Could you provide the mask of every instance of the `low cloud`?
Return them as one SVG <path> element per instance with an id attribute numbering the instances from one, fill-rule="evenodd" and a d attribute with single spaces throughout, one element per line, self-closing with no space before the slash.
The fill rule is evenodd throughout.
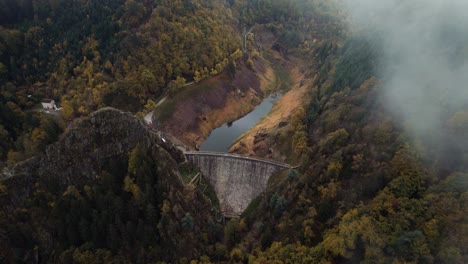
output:
<path id="1" fill-rule="evenodd" d="M 457 148 L 465 153 L 468 146 L 468 119 L 464 120 L 468 113 L 468 0 L 383 0 L 379 1 L 371 0 L 344 0 L 342 2 L 349 14 L 352 26 L 352 31 L 363 31 L 376 32 L 380 36 L 376 40 L 382 48 L 380 61 L 382 65 L 379 75 L 384 81 L 384 91 L 382 95 L 387 108 L 395 115 L 397 120 L 401 120 L 403 126 L 416 142 L 427 149 L 432 147 L 434 152 L 447 146 Z"/>

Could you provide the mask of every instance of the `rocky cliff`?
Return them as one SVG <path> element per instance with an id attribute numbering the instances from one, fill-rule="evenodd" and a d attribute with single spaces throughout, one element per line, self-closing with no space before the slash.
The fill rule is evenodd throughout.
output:
<path id="1" fill-rule="evenodd" d="M 159 156 L 165 157 L 168 161 L 174 159 L 179 162 L 183 160 L 183 154 L 176 149 L 172 144 L 166 143 L 153 131 L 147 128 L 143 122 L 129 113 L 120 111 L 112 108 L 103 108 L 68 130 L 62 138 L 58 142 L 47 149 L 46 154 L 41 161 L 41 166 L 39 172 L 41 175 L 60 176 L 62 184 L 69 184 L 82 177 L 89 177 L 94 178 L 101 165 L 102 161 L 118 155 L 125 154 L 139 143 L 144 147 L 154 148 L 159 152 Z"/>
<path id="2" fill-rule="evenodd" d="M 184 160 L 183 154 L 168 141 L 163 139 L 153 130 L 145 126 L 143 122 L 129 113 L 110 108 L 103 108 L 68 128 L 58 141 L 48 147 L 44 155 L 30 159 L 17 165 L 14 176 L 0 182 L 0 261 L 16 263 L 59 262 L 69 263 L 91 244 L 94 249 L 100 248 L 109 254 L 132 263 L 143 258 L 143 262 L 170 261 L 184 256 L 190 258 L 198 256 L 205 250 L 200 246 L 206 244 L 208 237 L 199 237 L 201 233 L 209 234 L 207 228 L 217 226 L 210 212 L 211 206 L 203 194 L 196 189 L 186 188 L 182 182 L 177 165 Z M 108 260 L 98 259 L 99 262 Z"/>
<path id="3" fill-rule="evenodd" d="M 19 203 L 22 197 L 26 197 L 36 180 L 55 179 L 63 186 L 75 184 L 84 178 L 95 178 L 107 160 L 126 154 L 138 144 L 148 148 L 152 148 L 157 151 L 163 160 L 170 160 L 176 168 L 174 161 L 181 163 L 184 159 L 183 153 L 168 141 L 164 142 L 156 132 L 150 129 L 140 120 L 130 113 L 107 107 L 94 112 L 87 118 L 68 128 L 58 142 L 49 146 L 44 156 L 32 158 L 16 165 L 14 176 L 4 182 L 18 187 L 12 197 L 15 204 Z M 37 178 L 31 178 L 34 174 Z"/>

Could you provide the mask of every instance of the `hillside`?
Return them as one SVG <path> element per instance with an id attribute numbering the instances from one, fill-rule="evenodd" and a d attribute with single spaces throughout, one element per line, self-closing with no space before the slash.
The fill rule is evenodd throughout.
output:
<path id="1" fill-rule="evenodd" d="M 1 4 L 2 20 L 0 27 L 0 139 L 0 159 L 9 158 L 14 162 L 36 154 L 37 148 L 28 149 L 26 141 L 43 141 L 42 137 L 36 138 L 32 132 L 37 128 L 37 133 L 48 134 L 47 130 L 37 124 L 41 121 L 28 111 L 43 98 L 53 98 L 62 109 L 61 115 L 68 121 L 88 114 L 105 106 L 116 107 L 123 110 L 135 112 L 152 110 L 154 102 L 159 96 L 171 89 L 178 90 L 187 82 L 198 81 L 218 74 L 232 61 L 239 58 L 241 45 L 240 34 L 235 20 L 226 3 L 218 1 L 146 1 L 140 0 L 98 1 L 43 1 L 29 0 L 20 2 L 5 0 Z M 11 15 L 12 10 L 16 10 L 17 17 Z"/>
<path id="2" fill-rule="evenodd" d="M 468 5 L 460 0 L 371 1 L 363 0 L 337 2 L 321 0 L 279 0 L 89 1 L 4 1 L 0 2 L 0 157 L 3 168 L 0 184 L 0 262 L 13 263 L 356 263 L 468 263 L 468 97 L 466 91 L 468 60 L 468 31 L 464 11 Z M 272 90 L 285 91 L 271 112 L 238 140 L 230 151 L 284 161 L 295 166 L 294 170 L 273 175 L 269 180 L 267 189 L 254 200 L 239 218 L 220 219 L 212 188 L 205 182 L 198 185 L 188 181 L 195 169 L 183 163 L 184 156 L 168 139 L 195 148 L 215 127 L 244 115 Z M 44 97 L 56 99 L 63 108 L 61 114 L 50 115 L 32 108 Z M 141 120 L 143 114 L 154 109 L 163 131 L 151 130 Z"/>
<path id="3" fill-rule="evenodd" d="M 15 168 L 13 176 L 0 182 L 2 234 L 8 234 L 0 238 L 0 259 L 7 263 L 30 263 L 39 262 L 72 263 L 109 262 L 113 261 L 136 262 L 153 262 L 159 260 L 173 261 L 182 258 L 199 258 L 207 249 L 207 245 L 215 241 L 220 234 L 221 226 L 210 212 L 211 207 L 207 197 L 197 189 L 185 187 L 177 165 L 184 160 L 179 150 L 166 143 L 134 116 L 111 108 L 104 108 L 93 114 L 65 132 L 58 142 L 49 146 L 45 155 L 36 157 L 20 164 Z"/>

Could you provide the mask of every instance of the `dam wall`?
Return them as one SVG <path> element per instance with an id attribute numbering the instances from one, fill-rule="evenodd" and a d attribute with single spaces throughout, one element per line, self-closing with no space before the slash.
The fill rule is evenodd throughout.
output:
<path id="1" fill-rule="evenodd" d="M 287 164 L 270 160 L 248 157 L 227 153 L 205 152 L 198 151 L 196 152 L 185 152 L 186 159 L 199 168 L 202 173 L 208 180 L 214 188 L 220 202 L 221 210 L 224 215 L 240 215 L 247 207 L 251 201 L 265 190 L 269 179 L 271 175 L 281 169 L 287 169 L 291 167 Z"/>

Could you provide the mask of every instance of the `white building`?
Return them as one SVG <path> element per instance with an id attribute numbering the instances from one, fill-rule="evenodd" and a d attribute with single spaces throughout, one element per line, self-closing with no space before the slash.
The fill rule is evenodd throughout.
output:
<path id="1" fill-rule="evenodd" d="M 55 110 L 56 108 L 55 101 L 52 99 L 43 99 L 41 102 L 42 105 L 45 110 Z"/>

